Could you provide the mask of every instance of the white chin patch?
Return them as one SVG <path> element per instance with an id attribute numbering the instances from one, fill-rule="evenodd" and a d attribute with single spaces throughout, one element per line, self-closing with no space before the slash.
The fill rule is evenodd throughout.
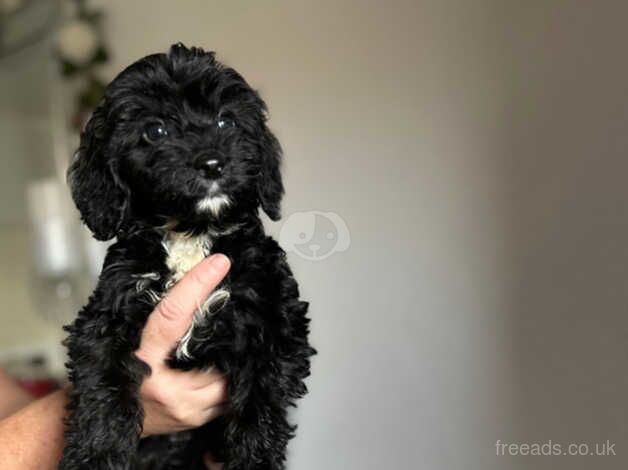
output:
<path id="1" fill-rule="evenodd" d="M 202 213 L 209 212 L 214 216 L 218 216 L 222 210 L 230 205 L 231 203 L 230 199 L 225 195 L 215 195 L 211 196 L 208 196 L 199 201 L 196 206 L 197 212 Z"/>

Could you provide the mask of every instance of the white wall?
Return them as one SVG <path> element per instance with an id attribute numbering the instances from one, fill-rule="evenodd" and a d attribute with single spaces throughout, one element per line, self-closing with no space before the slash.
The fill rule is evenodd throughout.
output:
<path id="1" fill-rule="evenodd" d="M 110 75 L 138 57 L 180 41 L 213 49 L 261 90 L 271 108 L 272 124 L 285 148 L 287 194 L 283 213 L 313 210 L 332 211 L 344 218 L 352 234 L 351 248 L 318 263 L 290 257 L 306 298 L 312 300 L 313 342 L 318 349 L 308 394 L 296 416 L 301 428 L 291 448 L 291 469 L 301 470 L 563 468 L 625 468 L 627 462 L 626 297 L 626 134 L 626 7 L 609 2 L 397 1 L 283 1 L 250 2 L 117 0 L 104 2 L 108 12 L 106 30 L 114 52 Z M 604 438 L 617 442 L 618 456 L 602 458 L 495 457 L 495 440 L 508 441 L 596 442 Z"/>

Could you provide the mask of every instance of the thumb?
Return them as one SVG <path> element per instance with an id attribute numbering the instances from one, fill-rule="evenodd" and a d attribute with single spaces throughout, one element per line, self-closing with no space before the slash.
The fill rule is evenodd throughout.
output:
<path id="1" fill-rule="evenodd" d="M 196 311 L 214 289 L 218 286 L 229 270 L 230 262 L 226 256 L 221 254 L 214 254 L 200 262 L 181 279 L 166 295 L 159 303 L 149 317 L 142 334 L 142 338 L 138 356 L 149 364 L 163 361 L 191 325 L 193 316 Z"/>

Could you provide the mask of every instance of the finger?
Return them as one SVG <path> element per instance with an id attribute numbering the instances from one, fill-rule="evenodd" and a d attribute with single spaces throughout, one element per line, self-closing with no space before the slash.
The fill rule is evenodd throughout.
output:
<path id="1" fill-rule="evenodd" d="M 206 410 L 207 416 L 205 423 L 206 421 L 206 423 L 226 414 L 227 410 L 227 405 L 218 405 Z"/>
<path id="2" fill-rule="evenodd" d="M 197 390 L 202 389 L 211 385 L 218 383 L 226 385 L 227 381 L 227 378 L 225 374 L 221 374 L 218 372 L 214 372 L 208 373 L 204 371 L 187 371 L 183 373 L 188 375 L 190 381 L 190 385 L 192 389 Z"/>
<path id="3" fill-rule="evenodd" d="M 226 381 L 220 381 L 208 385 L 203 388 L 195 390 L 188 390 L 185 394 L 186 397 L 190 402 L 194 403 L 202 409 L 207 410 L 211 409 L 213 407 L 225 404 L 228 402 L 228 389 Z"/>
<path id="4" fill-rule="evenodd" d="M 146 342 L 150 343 L 150 354 L 166 357 L 191 324 L 194 313 L 227 274 L 230 266 L 229 260 L 225 255 L 215 254 L 203 260 L 185 275 L 166 295 L 157 306 L 149 318 L 143 332 L 142 343 L 143 350 Z"/>

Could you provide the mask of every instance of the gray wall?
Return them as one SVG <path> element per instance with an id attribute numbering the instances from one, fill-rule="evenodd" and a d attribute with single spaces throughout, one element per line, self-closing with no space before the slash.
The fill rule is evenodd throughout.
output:
<path id="1" fill-rule="evenodd" d="M 49 60 L 49 50 L 43 42 L 32 46 L 23 51 L 0 59 L 0 297 L 4 301 L 0 314 L 0 360 L 17 356 L 39 354 L 58 349 L 57 345 L 61 336 L 58 324 L 44 320 L 45 314 L 38 311 L 37 286 L 34 281 L 31 237 L 29 231 L 29 217 L 26 205 L 26 185 L 33 180 L 52 175 L 54 170 L 51 128 L 51 87 Z"/>
<path id="2" fill-rule="evenodd" d="M 273 126 L 285 148 L 287 195 L 283 212 L 323 211 L 338 213 L 352 233 L 350 249 L 319 261 L 307 261 L 294 252 L 290 257 L 305 297 L 312 301 L 313 341 L 319 350 L 309 384 L 311 392 L 298 409 L 299 435 L 291 447 L 290 468 L 298 470 L 453 469 L 620 469 L 628 463 L 626 272 L 628 268 L 626 196 L 628 123 L 625 2 L 591 1 L 286 1 L 244 2 L 100 1 L 108 10 L 106 29 L 115 57 L 107 71 L 110 75 L 137 57 L 180 41 L 216 50 L 260 89 L 270 105 Z M 496 457 L 495 441 L 510 442 L 616 442 L 616 457 Z M 281 223 L 270 226 L 278 234 Z"/>

